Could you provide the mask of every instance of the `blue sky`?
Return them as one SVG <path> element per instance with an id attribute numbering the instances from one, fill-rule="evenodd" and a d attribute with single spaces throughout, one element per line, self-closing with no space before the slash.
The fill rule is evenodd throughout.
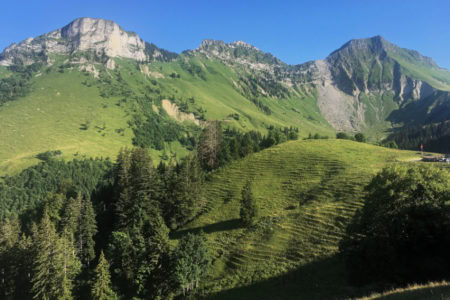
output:
<path id="1" fill-rule="evenodd" d="M 276 56 L 287 63 L 296 64 L 325 57 L 350 39 L 369 37 L 380 34 L 388 40 L 402 47 L 418 50 L 424 55 L 432 57 L 440 66 L 450 69 L 450 1 L 438 0 L 417 1 L 413 0 L 305 1 L 238 1 L 230 0 L 140 1 L 135 0 L 117 1 L 69 1 L 31 0 L 29 1 L 2 1 L 0 24 L 0 49 L 31 36 L 37 36 L 63 26 L 78 17 L 84 16 L 114 20 L 126 30 L 135 31 L 145 40 L 166 49 L 177 52 L 195 48 L 206 38 L 223 40 L 227 42 L 242 40 Z"/>

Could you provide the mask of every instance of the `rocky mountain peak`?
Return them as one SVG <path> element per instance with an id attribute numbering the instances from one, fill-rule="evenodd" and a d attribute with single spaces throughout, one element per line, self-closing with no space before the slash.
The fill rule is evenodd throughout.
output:
<path id="1" fill-rule="evenodd" d="M 196 50 L 197 51 L 203 52 L 208 51 L 221 49 L 222 50 L 227 49 L 246 48 L 255 50 L 260 51 L 260 50 L 253 46 L 243 41 L 236 41 L 229 43 L 225 43 L 224 41 L 218 40 L 208 39 L 204 39 L 201 44 Z"/>
<path id="2" fill-rule="evenodd" d="M 218 59 L 228 64 L 236 64 L 254 70 L 261 70 L 270 71 L 274 65 L 281 66 L 286 64 L 271 54 L 262 51 L 254 46 L 242 41 L 236 41 L 228 43 L 218 40 L 205 39 L 197 49 L 190 52 L 194 54 L 202 54 L 209 58 Z"/>
<path id="3" fill-rule="evenodd" d="M 327 59 L 329 61 L 333 61 L 339 57 L 343 57 L 350 56 L 350 57 L 359 56 L 362 54 L 366 56 L 382 56 L 386 55 L 386 51 L 394 45 L 391 44 L 379 35 L 374 37 L 361 39 L 355 39 L 351 40 L 338 49 L 331 53 Z"/>
<path id="4" fill-rule="evenodd" d="M 28 64 L 33 62 L 38 58 L 48 58 L 48 54 L 63 54 L 68 55 L 80 51 L 93 51 L 98 55 L 105 55 L 112 58 L 117 57 L 131 58 L 140 61 L 146 60 L 145 47 L 145 43 L 135 32 L 127 32 L 114 22 L 109 20 L 89 18 L 85 17 L 76 19 L 64 27 L 40 36 L 36 38 L 30 38 L 17 44 L 13 44 L 4 50 L 0 57 L 0 65 L 11 65 L 17 63 L 21 63 Z"/>

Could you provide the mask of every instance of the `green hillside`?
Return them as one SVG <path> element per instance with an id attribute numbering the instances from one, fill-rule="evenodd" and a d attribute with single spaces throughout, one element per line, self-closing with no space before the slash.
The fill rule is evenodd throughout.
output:
<path id="1" fill-rule="evenodd" d="M 97 75 L 80 70 L 79 64 L 64 62 L 64 58 L 59 57 L 56 63 L 50 67 L 46 66 L 34 73 L 30 83 L 30 91 L 27 95 L 5 103 L 0 108 L 0 138 L 2 142 L 0 149 L 0 174 L 10 174 L 38 162 L 35 155 L 50 150 L 61 150 L 64 158 L 71 159 L 77 156 L 98 157 L 114 157 L 121 147 L 132 144 L 136 120 L 145 120 L 157 117 L 170 123 L 178 122 L 169 116 L 161 107 L 161 99 L 169 99 L 187 113 L 194 113 L 208 120 L 220 120 L 224 122 L 225 127 L 230 126 L 244 131 L 255 130 L 265 133 L 268 126 L 282 127 L 287 126 L 299 127 L 301 137 L 316 132 L 325 135 L 333 135 L 334 131 L 322 117 L 316 105 L 314 94 L 295 95 L 284 99 L 262 97 L 259 101 L 270 108 L 271 114 L 266 114 L 237 90 L 233 84 L 237 76 L 232 69 L 218 61 L 180 56 L 177 60 L 167 63 L 140 64 L 128 59 L 115 59 L 117 66 L 115 70 L 109 70 L 99 63 L 87 64 L 96 69 Z M 163 152 L 175 154 L 180 158 L 189 151 L 176 140 L 165 144 L 165 149 L 151 151 L 157 160 Z M 192 133 L 192 127 L 188 124 L 180 124 L 184 131 Z M 2 67 L 2 74 L 5 78 L 10 72 Z M 192 66 L 199 66 L 196 73 L 191 73 Z M 186 67 L 185 59 L 189 62 L 190 67 Z"/>
<path id="2" fill-rule="evenodd" d="M 115 105 L 114 99 L 101 99 L 97 88 L 88 88 L 80 83 L 86 78 L 82 73 L 75 71 L 62 73 L 53 71 L 33 79 L 33 92 L 24 98 L 9 102 L 0 107 L 0 138 L 2 142 L 0 149 L 0 174 L 11 173 L 38 162 L 35 156 L 40 153 L 49 150 L 61 150 L 64 156 L 69 159 L 77 155 L 113 157 L 121 147 L 131 144 L 131 130 L 125 130 L 124 135 L 116 133 L 114 129 L 127 127 L 127 118 L 124 112 Z M 89 130 L 80 129 L 87 121 L 90 125 Z"/>
<path id="3" fill-rule="evenodd" d="M 333 52 L 322 63 L 313 62 L 297 65 L 288 65 L 275 57 L 243 42 L 226 43 L 207 39 L 196 49 L 177 54 L 159 48 L 152 44 L 145 44 L 146 60 L 114 57 L 96 53 L 91 49 L 62 53 L 49 49 L 38 53 L 28 49 L 24 41 L 19 47 L 1 54 L 0 59 L 9 64 L 10 57 L 16 59 L 8 67 L 0 66 L 0 175 L 16 173 L 23 168 L 37 163 L 36 155 L 46 151 L 62 150 L 62 158 L 71 159 L 78 156 L 95 157 L 113 157 L 122 146 L 142 146 L 150 148 L 156 164 L 159 159 L 181 158 L 194 149 L 195 138 L 201 130 L 203 121 L 220 120 L 224 128 L 231 127 L 243 131 L 255 130 L 265 134 L 269 127 L 297 127 L 301 138 L 315 133 L 333 137 L 336 131 L 364 131 L 371 142 L 380 142 L 392 128 L 446 121 L 449 117 L 450 71 L 438 67 L 434 61 L 412 50 L 403 49 L 377 36 L 369 39 L 352 40 Z M 44 35 L 31 41 L 35 47 L 53 38 Z M 162 107 L 168 100 L 172 108 L 167 111 Z M 71 41 L 61 37 L 61 45 Z M 331 85 L 325 85 L 326 80 L 332 80 Z"/>
<path id="4" fill-rule="evenodd" d="M 347 287 L 343 262 L 337 255 L 339 242 L 344 234 L 345 228 L 356 210 L 362 206 L 363 187 L 377 171 L 387 164 L 402 161 L 416 160 L 420 157 L 414 152 L 393 150 L 345 140 L 307 140 L 288 142 L 252 155 L 213 173 L 206 187 L 209 203 L 207 210 L 203 215 L 174 236 L 180 236 L 186 232 L 202 230 L 206 233 L 215 258 L 210 276 L 203 284 L 203 291 L 207 298 L 222 299 L 329 299 L 352 295 L 352 290 Z M 245 229 L 239 224 L 240 192 L 247 178 L 252 180 L 254 193 L 260 209 L 260 220 L 253 228 Z"/>

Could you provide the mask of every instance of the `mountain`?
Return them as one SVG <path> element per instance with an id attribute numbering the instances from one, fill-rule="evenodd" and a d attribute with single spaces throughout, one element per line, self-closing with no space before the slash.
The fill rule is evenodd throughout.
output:
<path id="1" fill-rule="evenodd" d="M 400 48 L 379 36 L 350 41 L 324 59 L 291 66 L 272 55 L 242 41 L 229 43 L 205 39 L 198 48 L 177 54 L 142 40 L 136 33 L 128 32 L 112 21 L 88 18 L 80 18 L 57 30 L 7 47 L 0 55 L 0 137 L 6 146 L 0 147 L 0 174 L 12 172 L 36 163 L 38 154 L 51 150 L 61 150 L 63 158 L 73 158 L 80 155 L 114 157 L 121 146 L 137 145 L 151 148 L 156 160 L 172 156 L 183 157 L 196 146 L 193 141 L 205 120 L 220 120 L 225 126 L 244 131 L 255 130 L 265 134 L 269 127 L 297 127 L 302 137 L 310 133 L 331 136 L 340 131 L 366 133 L 372 141 L 380 141 L 393 129 L 442 122 L 450 119 L 450 71 L 441 68 L 430 58 L 423 56 L 416 51 Z"/>
<path id="2" fill-rule="evenodd" d="M 151 44 L 144 42 L 136 33 L 132 32 L 126 31 L 113 21 L 100 19 L 84 18 L 78 18 L 62 28 L 40 36 L 36 38 L 29 38 L 17 44 L 13 44 L 6 48 L 0 56 L 0 65 L 7 66 L 22 64 L 29 64 L 41 60 L 48 64 L 52 63 L 51 55 L 72 55 L 82 52 L 92 52 L 95 56 L 113 58 L 129 58 L 138 61 L 151 61 L 152 59 L 165 56 L 166 51 L 161 52 L 158 48 Z"/>
<path id="3" fill-rule="evenodd" d="M 400 48 L 378 36 L 368 39 L 352 40 L 337 50 L 331 53 L 325 60 L 323 70 L 319 75 L 326 82 L 327 78 L 332 87 L 319 88 L 319 106 L 329 122 L 333 124 L 335 128 L 344 130 L 376 127 L 387 121 L 393 124 L 407 124 L 417 122 L 426 122 L 428 115 L 444 111 L 449 100 L 450 80 L 450 71 L 439 68 L 433 60 L 414 51 Z M 422 117 L 421 121 L 405 117 L 405 112 L 415 111 Z M 336 102 L 341 105 L 341 109 L 331 109 L 334 97 Z M 341 128 L 335 121 L 351 120 Z M 341 112 L 349 112 L 346 119 Z M 440 96 L 446 98 L 444 101 L 439 101 Z M 425 107 L 420 107 L 423 103 L 427 103 Z M 339 89 L 338 93 L 332 89 Z"/>

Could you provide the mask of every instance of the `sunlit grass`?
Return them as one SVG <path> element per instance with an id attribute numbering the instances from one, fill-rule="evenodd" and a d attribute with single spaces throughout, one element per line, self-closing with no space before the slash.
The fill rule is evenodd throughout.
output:
<path id="1" fill-rule="evenodd" d="M 345 295 L 345 271 L 341 260 L 334 258 L 338 253 L 338 245 L 345 233 L 345 229 L 357 209 L 363 206 L 363 188 L 375 173 L 387 164 L 413 159 L 418 156 L 415 152 L 395 150 L 344 140 L 308 140 L 288 142 L 252 155 L 214 173 L 206 184 L 208 205 L 206 213 L 182 230 L 203 230 L 207 235 L 215 260 L 210 278 L 204 282 L 205 293 L 210 294 L 231 289 L 230 291 L 217 294 L 213 297 L 238 299 L 255 298 L 265 292 L 256 291 L 262 287 L 252 288 L 255 283 L 279 277 L 326 260 L 313 268 L 315 273 L 322 274 L 301 283 L 302 289 L 295 289 L 299 294 L 297 299 L 307 299 L 319 295 L 325 296 L 334 293 Z M 247 178 L 253 181 L 254 193 L 260 207 L 260 221 L 254 228 L 246 229 L 239 224 L 240 192 Z M 239 292 L 233 293 L 233 289 L 250 285 Z M 327 286 L 327 291 L 323 291 L 323 285 Z M 305 276 L 300 272 L 299 279 Z"/>

